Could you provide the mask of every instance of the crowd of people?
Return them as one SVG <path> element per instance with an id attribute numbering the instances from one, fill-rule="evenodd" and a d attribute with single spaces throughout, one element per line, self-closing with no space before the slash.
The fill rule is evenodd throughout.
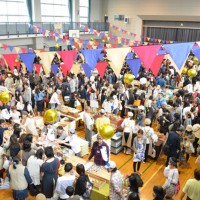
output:
<path id="1" fill-rule="evenodd" d="M 94 159 L 94 163 L 99 166 L 104 166 L 111 173 L 110 184 L 110 200 L 117 200 L 123 198 L 130 200 L 140 200 L 139 188 L 143 185 L 140 168 L 142 163 L 147 162 L 150 157 L 156 160 L 163 152 L 167 156 L 164 174 L 166 180 L 163 186 L 153 186 L 153 200 L 171 199 L 178 193 L 179 175 L 178 165 L 189 165 L 191 155 L 196 156 L 196 163 L 200 165 L 200 149 L 199 145 L 200 131 L 200 68 L 198 64 L 193 62 L 192 54 L 186 63 L 186 69 L 195 69 L 198 74 L 194 77 L 190 77 L 186 74 L 181 75 L 174 69 L 169 60 L 163 60 L 158 76 L 155 77 L 151 71 L 147 71 L 142 66 L 135 80 L 129 84 L 124 82 L 123 75 L 132 73 L 128 66 L 124 64 L 120 76 L 116 77 L 112 69 L 108 65 L 103 80 L 95 70 L 90 78 L 86 77 L 83 71 L 75 75 L 72 71 L 65 78 L 60 67 L 56 74 L 47 75 L 42 71 L 40 75 L 34 70 L 32 74 L 21 67 L 19 72 L 16 67 L 13 74 L 7 67 L 2 66 L 0 77 L 0 91 L 10 92 L 11 97 L 9 103 L 1 103 L 0 137 L 0 169 L 2 179 L 5 171 L 8 177 L 1 183 L 9 183 L 13 191 L 13 198 L 22 200 L 28 198 L 28 188 L 32 195 L 40 196 L 36 198 L 59 199 L 90 199 L 92 184 L 85 172 L 84 164 L 76 165 L 77 181 L 71 163 L 64 163 L 55 156 L 52 147 L 41 148 L 33 143 L 34 137 L 39 136 L 38 128 L 34 122 L 33 115 L 43 116 L 45 110 L 49 108 L 56 109 L 63 104 L 75 109 L 79 104 L 84 112 L 83 118 L 85 130 L 85 138 L 91 147 L 91 152 L 88 160 Z M 122 124 L 117 129 L 122 131 L 122 140 L 123 152 L 128 155 L 133 154 L 133 173 L 125 179 L 117 168 L 116 163 L 110 160 L 110 147 L 109 142 L 104 141 L 98 130 L 104 124 L 109 124 L 110 120 L 105 114 L 119 115 L 123 120 Z M 80 147 L 77 143 L 76 130 L 70 128 L 69 132 L 65 132 L 62 126 L 55 128 L 48 122 L 40 133 L 51 141 L 58 139 L 71 148 L 75 155 L 80 157 Z M 187 199 L 200 200 L 200 171 L 198 167 L 194 172 L 194 179 L 188 180 L 183 189 L 180 199 L 187 195 Z M 130 190 L 125 198 L 123 188 L 126 179 Z M 100 109 L 101 120 L 93 120 L 93 115 Z M 159 149 L 154 148 L 162 136 L 166 140 L 159 145 Z M 4 134 L 6 130 L 12 132 L 10 138 L 6 140 Z M 97 142 L 92 143 L 91 138 L 97 132 Z M 58 175 L 61 164 L 64 168 L 64 174 Z M 53 61 L 58 65 L 61 61 L 55 57 Z M 81 56 L 77 56 L 77 62 L 81 62 Z M 40 62 L 37 56 L 35 62 Z"/>

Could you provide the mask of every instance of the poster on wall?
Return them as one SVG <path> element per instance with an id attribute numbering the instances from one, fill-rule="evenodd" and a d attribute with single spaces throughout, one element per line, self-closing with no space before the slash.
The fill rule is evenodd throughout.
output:
<path id="1" fill-rule="evenodd" d="M 63 32 L 62 28 L 62 24 L 60 23 L 55 23 L 54 26 L 54 31 L 57 33 L 62 34 Z"/>
<path id="2" fill-rule="evenodd" d="M 78 30 L 69 30 L 69 37 L 78 38 L 80 37 L 80 31 Z"/>

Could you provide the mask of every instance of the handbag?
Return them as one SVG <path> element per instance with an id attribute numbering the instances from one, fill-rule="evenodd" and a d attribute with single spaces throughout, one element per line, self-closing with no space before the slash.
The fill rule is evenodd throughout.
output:
<path id="1" fill-rule="evenodd" d="M 44 102 L 49 103 L 49 101 L 48 97 L 45 97 L 43 98 Z"/>
<path id="2" fill-rule="evenodd" d="M 24 108 L 24 104 L 19 102 L 18 101 L 16 106 L 17 110 L 23 110 Z"/>
<path id="3" fill-rule="evenodd" d="M 175 196 L 179 193 L 180 189 L 180 182 L 178 178 L 178 181 L 176 185 L 175 184 L 174 193 Z M 174 173 L 175 173 L 174 171 L 173 175 L 174 177 Z M 173 181 L 173 176 L 172 179 Z"/>
<path id="4" fill-rule="evenodd" d="M 86 190 L 83 195 L 82 194 L 83 199 L 90 199 L 91 193 L 93 186 L 92 182 L 90 181 L 88 176 L 86 174 L 86 183 L 85 181 L 86 186 Z"/>

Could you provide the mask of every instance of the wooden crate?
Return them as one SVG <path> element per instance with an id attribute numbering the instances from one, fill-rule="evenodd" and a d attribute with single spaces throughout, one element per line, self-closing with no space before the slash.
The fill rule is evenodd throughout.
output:
<path id="1" fill-rule="evenodd" d="M 102 178 L 90 173 L 91 172 L 87 172 L 87 173 L 89 176 L 90 181 L 93 183 L 93 187 L 98 190 L 99 190 L 106 184 L 106 180 Z"/>

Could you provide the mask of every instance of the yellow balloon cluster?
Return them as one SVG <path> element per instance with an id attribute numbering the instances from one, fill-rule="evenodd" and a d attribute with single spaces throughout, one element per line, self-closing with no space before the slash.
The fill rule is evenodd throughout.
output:
<path id="1" fill-rule="evenodd" d="M 188 73 L 188 76 L 192 78 L 196 76 L 197 74 L 196 70 L 192 68 L 193 69 L 189 69 L 187 73 Z"/>
<path id="2" fill-rule="evenodd" d="M 53 109 L 50 109 L 45 112 L 43 117 L 44 121 L 44 122 L 53 123 L 57 120 L 58 116 L 58 115 L 57 111 Z"/>
<path id="3" fill-rule="evenodd" d="M 112 138 L 115 133 L 115 129 L 110 125 L 109 124 L 105 124 L 100 127 L 99 132 L 102 138 L 107 140 L 108 139 Z"/>
<path id="4" fill-rule="evenodd" d="M 134 75 L 132 74 L 125 74 L 124 78 L 124 82 L 127 83 L 131 83 L 134 79 Z"/>
<path id="5" fill-rule="evenodd" d="M 10 100 L 10 94 L 7 92 L 1 92 L 0 95 L 0 101 L 5 104 L 9 102 Z"/>
<path id="6" fill-rule="evenodd" d="M 185 66 L 182 70 L 182 74 L 185 75 L 186 75 L 188 70 Z"/>

